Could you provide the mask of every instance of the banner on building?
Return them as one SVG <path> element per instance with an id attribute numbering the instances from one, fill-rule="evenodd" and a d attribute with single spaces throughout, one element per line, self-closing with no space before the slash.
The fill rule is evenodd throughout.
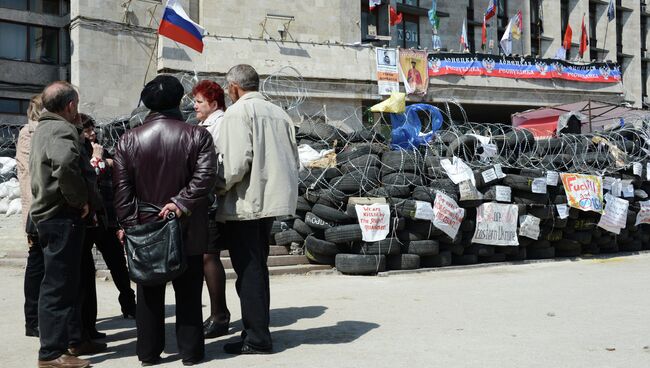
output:
<path id="1" fill-rule="evenodd" d="M 355 208 L 362 233 L 362 240 L 368 242 L 380 241 L 385 239 L 389 233 L 390 215 L 390 209 L 388 204 L 374 204 L 370 205 L 355 205 Z"/>
<path id="2" fill-rule="evenodd" d="M 417 94 L 422 95 L 426 94 L 429 82 L 428 73 L 428 68 L 427 55 L 426 51 L 405 49 L 399 49 L 399 60 L 400 72 L 407 94 Z"/>
<path id="3" fill-rule="evenodd" d="M 450 197 L 437 190 L 433 208 L 433 217 L 432 222 L 434 226 L 442 231 L 452 239 L 456 237 L 465 214 L 465 209 L 459 207 L 455 201 Z"/>
<path id="4" fill-rule="evenodd" d="M 474 235 L 472 239 L 472 243 L 501 246 L 514 246 L 519 245 L 517 234 L 518 210 L 517 205 L 510 204 L 490 203 L 484 203 L 477 208 L 476 223 L 476 227 Z"/>
<path id="5" fill-rule="evenodd" d="M 396 49 L 386 48 L 376 48 L 376 55 L 377 77 L 378 82 L 379 92 L 380 95 L 389 95 L 395 92 L 399 92 L 399 81 L 397 65 L 397 53 Z"/>
<path id="6" fill-rule="evenodd" d="M 477 76 L 498 77 L 520 79 L 558 79 L 582 82 L 607 83 L 616 83 L 621 82 L 622 76 L 619 66 L 613 63 L 602 62 L 583 64 L 576 64 L 556 59 L 544 59 L 498 56 L 489 54 L 441 53 L 433 53 L 428 55 L 429 69 L 429 77 L 448 75 Z"/>
<path id="7" fill-rule="evenodd" d="M 566 193 L 569 206 L 585 211 L 592 211 L 601 213 L 603 209 L 603 193 L 602 178 L 598 176 L 567 173 L 562 173 L 560 176 Z"/>

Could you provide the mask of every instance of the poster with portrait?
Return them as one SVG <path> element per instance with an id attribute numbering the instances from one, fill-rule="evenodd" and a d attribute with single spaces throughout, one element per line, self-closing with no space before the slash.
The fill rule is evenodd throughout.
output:
<path id="1" fill-rule="evenodd" d="M 376 48 L 376 54 L 377 76 L 379 95 L 389 95 L 395 92 L 399 92 L 399 80 L 397 66 L 397 53 L 396 49 L 384 48 Z"/>
<path id="2" fill-rule="evenodd" d="M 399 49 L 399 55 L 400 73 L 403 84 L 404 83 L 407 94 L 412 94 L 425 95 L 427 91 L 429 81 L 428 74 L 428 64 L 426 51 L 405 49 Z"/>

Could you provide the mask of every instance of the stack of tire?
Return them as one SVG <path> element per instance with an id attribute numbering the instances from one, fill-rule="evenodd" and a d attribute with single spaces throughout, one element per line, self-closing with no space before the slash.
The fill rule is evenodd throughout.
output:
<path id="1" fill-rule="evenodd" d="M 635 197 L 631 198 L 627 226 L 617 235 L 596 227 L 601 214 L 570 209 L 568 218 L 561 219 L 555 205 L 568 203 L 561 180 L 546 187 L 546 193 L 534 193 L 533 183 L 536 178 L 545 178 L 547 170 L 567 169 L 577 173 L 569 153 L 560 153 L 558 149 L 569 149 L 550 140 L 537 143 L 529 132 L 513 132 L 500 137 L 492 137 L 500 152 L 508 152 L 507 156 L 497 156 L 486 162 L 481 155 L 476 137 L 449 131 L 441 131 L 434 142 L 417 150 L 390 150 L 380 135 L 366 130 L 349 135 L 327 124 L 307 122 L 300 127 L 297 136 L 300 144 L 308 144 L 317 150 L 336 148 L 337 167 L 304 169 L 299 174 L 299 193 L 296 216 L 277 219 L 273 227 L 273 241 L 279 245 L 301 245 L 310 262 L 335 266 L 338 271 L 347 274 L 374 274 L 388 270 L 399 270 L 559 257 L 575 257 L 581 255 L 650 249 L 650 234 L 642 230 L 647 226 L 634 226 L 638 201 L 647 199 L 650 184 L 624 169 L 611 176 L 634 180 Z M 496 202 L 496 185 L 510 187 L 512 200 L 503 203 L 517 204 L 519 215 L 533 215 L 541 220 L 538 240 L 519 236 L 519 246 L 495 246 L 472 243 L 476 225 L 476 208 L 485 202 Z M 376 242 L 364 242 L 353 203 L 348 203 L 349 197 L 380 197 L 390 205 L 390 233 L 386 239 Z M 450 238 L 429 221 L 415 218 L 417 200 L 434 203 L 437 191 L 445 193 L 465 209 L 465 217 L 455 238 Z M 459 156 L 473 168 L 475 186 L 481 194 L 481 199 L 461 198 L 458 186 L 449 179 L 440 164 L 441 159 Z M 495 169 L 497 164 L 501 165 L 504 176 L 486 182 L 485 171 Z M 598 165 L 610 158 L 605 154 L 592 155 L 592 164 Z M 530 168 L 513 168 L 524 163 L 532 164 Z M 584 154 L 580 164 L 585 165 L 589 155 Z M 554 149 L 552 157 L 541 157 Z"/>

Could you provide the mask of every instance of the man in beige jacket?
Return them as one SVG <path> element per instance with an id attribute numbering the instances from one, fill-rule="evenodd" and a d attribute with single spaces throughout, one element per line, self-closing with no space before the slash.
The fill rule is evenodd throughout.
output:
<path id="1" fill-rule="evenodd" d="M 266 354 L 272 352 L 272 342 L 269 329 L 269 309 L 270 297 L 267 261 L 269 250 L 269 234 L 274 217 L 295 214 L 298 191 L 298 169 L 299 165 L 294 126 L 289 116 L 279 107 L 266 100 L 259 90 L 259 76 L 251 65 L 238 65 L 230 69 L 226 76 L 229 96 L 234 103 L 226 112 L 221 126 L 217 146 L 221 148 L 223 170 L 219 170 L 223 175 L 216 188 L 219 195 L 217 221 L 224 222 L 224 244 L 228 244 L 233 267 L 237 275 L 236 287 L 240 300 L 243 326 L 242 341 L 225 345 L 224 350 L 231 354 Z"/>

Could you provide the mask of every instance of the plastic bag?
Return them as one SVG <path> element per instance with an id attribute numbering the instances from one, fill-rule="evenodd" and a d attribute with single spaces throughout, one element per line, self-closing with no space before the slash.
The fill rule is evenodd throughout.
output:
<path id="1" fill-rule="evenodd" d="M 442 127 L 443 118 L 439 109 L 434 106 L 426 104 L 416 104 L 407 106 L 404 114 L 391 114 L 392 134 L 391 145 L 391 149 L 395 150 L 404 149 L 415 149 L 420 145 L 425 144 L 432 139 L 433 134 Z M 431 119 L 431 131 L 425 134 L 421 133 L 422 129 L 422 124 L 418 115 L 418 111 L 423 111 L 429 115 Z"/>
<path id="2" fill-rule="evenodd" d="M 2 213 L 6 213 L 8 209 L 10 201 L 8 198 L 2 198 L 0 201 L 0 214 Z"/>
<path id="3" fill-rule="evenodd" d="M 21 214 L 22 210 L 22 207 L 20 198 L 16 198 L 16 199 L 11 200 L 8 205 L 6 213 L 6 217 L 14 214 Z"/>

